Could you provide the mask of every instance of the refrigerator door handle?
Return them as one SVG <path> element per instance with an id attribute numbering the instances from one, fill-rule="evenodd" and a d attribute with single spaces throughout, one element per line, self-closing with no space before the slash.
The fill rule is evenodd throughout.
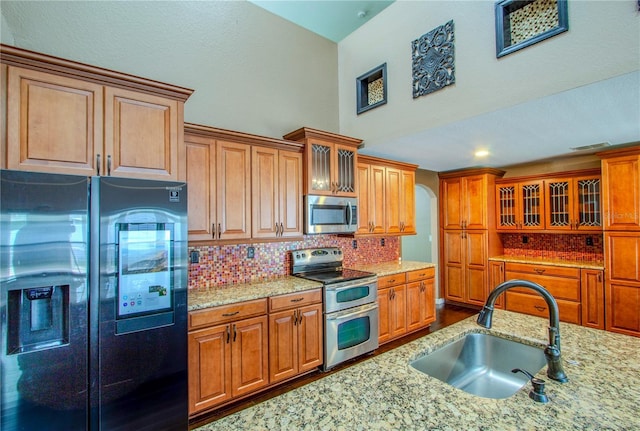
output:
<path id="1" fill-rule="evenodd" d="M 107 175 L 110 176 L 111 174 L 111 159 L 112 161 L 111 155 L 108 155 L 107 158 Z"/>
<path id="2" fill-rule="evenodd" d="M 98 154 L 96 156 L 96 165 L 97 175 L 100 176 L 101 157 L 101 156 L 102 155 Z"/>

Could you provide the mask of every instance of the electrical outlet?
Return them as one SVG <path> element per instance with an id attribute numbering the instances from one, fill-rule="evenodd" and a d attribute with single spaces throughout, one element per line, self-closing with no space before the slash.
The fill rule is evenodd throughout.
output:
<path id="1" fill-rule="evenodd" d="M 527 244 L 529 239 L 528 236 L 523 235 L 522 238 L 522 242 L 523 244 Z"/>
<path id="2" fill-rule="evenodd" d="M 385 245 L 385 238 L 381 238 L 380 243 L 380 244 L 383 248 Z"/>
<path id="3" fill-rule="evenodd" d="M 357 249 L 357 240 L 354 239 L 352 242 L 352 245 L 353 249 Z"/>
<path id="4" fill-rule="evenodd" d="M 593 238 L 594 237 L 587 236 L 586 239 L 586 245 L 588 246 L 592 246 L 594 245 Z"/>
<path id="5" fill-rule="evenodd" d="M 192 251 L 190 254 L 190 263 L 193 264 L 198 264 L 200 261 L 199 251 Z"/>
<path id="6" fill-rule="evenodd" d="M 249 246 L 247 249 L 247 258 L 252 259 L 255 257 L 255 249 L 253 246 Z"/>

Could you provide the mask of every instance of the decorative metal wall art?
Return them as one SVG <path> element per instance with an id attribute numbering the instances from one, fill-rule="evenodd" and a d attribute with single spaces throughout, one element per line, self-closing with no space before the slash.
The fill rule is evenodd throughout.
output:
<path id="1" fill-rule="evenodd" d="M 387 85 L 386 62 L 357 78 L 356 88 L 357 96 L 357 114 L 364 112 L 387 103 Z"/>
<path id="2" fill-rule="evenodd" d="M 447 23 L 432 30 L 412 42 L 412 50 L 413 98 L 431 93 L 451 84 L 455 83 L 454 50 L 454 26 L 453 19 Z"/>
<path id="3" fill-rule="evenodd" d="M 503 0 L 496 3 L 495 7 L 496 25 L 496 50 L 498 58 L 546 39 L 568 30 L 567 0 Z"/>

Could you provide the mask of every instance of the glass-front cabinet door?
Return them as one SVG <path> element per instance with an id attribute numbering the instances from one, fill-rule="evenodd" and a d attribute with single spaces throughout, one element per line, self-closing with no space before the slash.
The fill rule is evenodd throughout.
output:
<path id="1" fill-rule="evenodd" d="M 310 146 L 309 185 L 309 193 L 312 194 L 345 196 L 355 196 L 356 192 L 356 148 L 320 141 L 313 141 Z"/>
<path id="2" fill-rule="evenodd" d="M 530 181 L 526 182 L 496 184 L 497 230 L 501 231 L 520 230 L 532 230 L 544 228 L 544 189 L 542 181 Z"/>
<path id="3" fill-rule="evenodd" d="M 600 181 L 598 176 L 592 177 L 581 177 L 546 180 L 547 211 L 546 229 L 553 230 L 601 230 Z"/>

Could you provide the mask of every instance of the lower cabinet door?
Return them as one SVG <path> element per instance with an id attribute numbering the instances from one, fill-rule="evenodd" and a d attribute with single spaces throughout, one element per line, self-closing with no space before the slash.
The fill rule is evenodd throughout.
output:
<path id="1" fill-rule="evenodd" d="M 232 395 L 236 397 L 259 389 L 269 384 L 268 361 L 268 316 L 262 316 L 231 323 L 232 374 Z"/>
<path id="2" fill-rule="evenodd" d="M 269 358 L 270 380 L 272 383 L 290 378 L 294 376 L 298 373 L 298 338 L 296 328 L 294 324 L 297 317 L 297 310 L 287 310 L 269 315 Z"/>
<path id="3" fill-rule="evenodd" d="M 298 310 L 299 322 L 297 326 L 298 330 L 298 344 L 299 373 L 314 369 L 323 364 L 323 325 L 322 304 L 316 304 L 303 307 Z"/>
<path id="4" fill-rule="evenodd" d="M 229 346 L 230 336 L 230 325 L 221 325 L 193 332 L 188 335 L 189 364 L 188 368 L 189 382 L 189 415 L 193 414 L 226 401 L 231 398 L 231 350 Z"/>

